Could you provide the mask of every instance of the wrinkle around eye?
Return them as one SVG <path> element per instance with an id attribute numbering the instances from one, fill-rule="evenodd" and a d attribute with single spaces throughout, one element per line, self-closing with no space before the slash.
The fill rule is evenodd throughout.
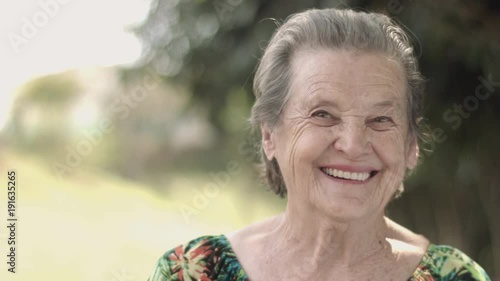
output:
<path id="1" fill-rule="evenodd" d="M 383 116 L 378 116 L 368 121 L 368 126 L 372 129 L 376 131 L 385 131 L 390 129 L 396 126 L 395 122 L 394 121 L 391 117 Z"/>
<path id="2" fill-rule="evenodd" d="M 312 113 L 310 117 L 309 118 L 312 123 L 318 126 L 326 127 L 329 126 L 333 126 L 338 124 L 342 122 L 340 118 L 334 116 L 326 111 L 322 110 L 318 110 L 318 111 Z"/>

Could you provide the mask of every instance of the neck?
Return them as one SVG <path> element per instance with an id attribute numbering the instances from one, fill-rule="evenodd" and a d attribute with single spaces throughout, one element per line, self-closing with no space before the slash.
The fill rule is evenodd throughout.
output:
<path id="1" fill-rule="evenodd" d="M 390 244 L 386 241 L 388 230 L 386 220 L 382 214 L 375 214 L 368 218 L 354 221 L 341 221 L 325 215 L 318 211 L 311 210 L 298 212 L 287 207 L 287 210 L 277 218 L 278 223 L 270 235 L 277 238 L 269 241 L 274 241 L 273 248 L 284 253 L 290 253 L 304 255 L 312 258 L 312 262 L 319 266 L 325 265 L 331 268 L 334 265 L 345 268 L 362 262 L 380 254 L 390 254 Z"/>

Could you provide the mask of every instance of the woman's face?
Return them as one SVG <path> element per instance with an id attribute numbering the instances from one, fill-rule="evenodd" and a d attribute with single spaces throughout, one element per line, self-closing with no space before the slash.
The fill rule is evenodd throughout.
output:
<path id="1" fill-rule="evenodd" d="M 416 165 L 418 150 L 415 138 L 409 134 L 406 102 L 405 83 L 402 66 L 380 54 L 325 50 L 310 50 L 298 52 L 292 61 L 291 95 L 282 113 L 280 123 L 272 129 L 262 125 L 264 150 L 269 159 L 276 158 L 282 172 L 288 191 L 288 206 L 299 212 L 305 208 L 317 210 L 343 220 L 353 220 L 383 213 L 385 207 L 403 180 L 406 168 L 412 168 Z"/>

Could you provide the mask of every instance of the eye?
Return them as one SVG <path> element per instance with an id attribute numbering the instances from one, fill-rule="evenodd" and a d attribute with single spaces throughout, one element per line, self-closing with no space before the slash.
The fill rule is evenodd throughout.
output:
<path id="1" fill-rule="evenodd" d="M 377 131 L 382 131 L 386 130 L 390 128 L 394 125 L 393 119 L 391 117 L 385 116 L 379 116 L 370 120 L 369 125 L 371 128 Z"/>
<path id="2" fill-rule="evenodd" d="M 374 118 L 374 121 L 378 123 L 383 123 L 392 122 L 392 118 L 385 116 L 381 116 Z"/>
<path id="3" fill-rule="evenodd" d="M 333 116 L 332 115 L 325 111 L 321 110 L 319 111 L 317 111 L 312 114 L 313 117 L 325 118 L 329 118 Z"/>
<path id="4" fill-rule="evenodd" d="M 313 112 L 311 115 L 311 121 L 316 125 L 324 127 L 333 126 L 339 123 L 339 119 L 328 112 L 324 110 L 320 110 Z"/>

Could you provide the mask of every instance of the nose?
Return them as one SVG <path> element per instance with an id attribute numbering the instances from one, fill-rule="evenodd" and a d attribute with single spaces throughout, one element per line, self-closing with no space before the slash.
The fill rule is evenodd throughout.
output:
<path id="1" fill-rule="evenodd" d="M 354 160 L 361 158 L 365 155 L 369 153 L 371 149 L 371 143 L 369 137 L 367 133 L 366 126 L 359 124 L 345 124 L 345 123 L 338 127 L 338 129 L 335 133 L 336 137 L 334 141 L 333 146 L 336 150 L 344 154 L 347 159 Z"/>

